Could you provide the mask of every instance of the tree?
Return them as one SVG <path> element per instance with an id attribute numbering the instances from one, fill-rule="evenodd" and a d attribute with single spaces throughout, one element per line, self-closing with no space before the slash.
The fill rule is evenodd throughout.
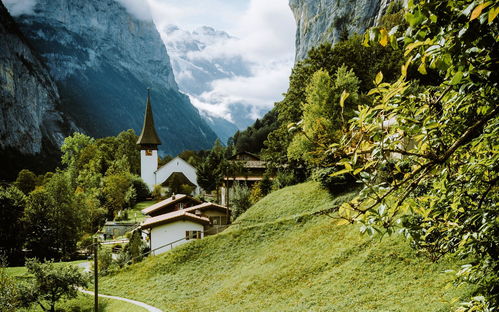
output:
<path id="1" fill-rule="evenodd" d="M 199 164 L 197 168 L 198 182 L 199 186 L 206 191 L 210 192 L 214 190 L 218 190 L 218 187 L 221 186 L 226 168 L 225 151 L 219 140 L 216 140 L 210 152 L 204 161 Z"/>
<path id="2" fill-rule="evenodd" d="M 306 101 L 303 105 L 303 112 L 302 119 L 295 127 L 301 129 L 293 138 L 288 148 L 288 159 L 304 160 L 310 167 L 327 166 L 333 161 L 330 156 L 326 151 L 333 144 L 338 143 L 344 131 L 347 127 L 346 122 L 351 117 L 358 100 L 358 88 L 359 82 L 352 70 L 348 70 L 345 66 L 341 66 L 336 72 L 333 80 L 326 71 L 320 70 L 314 73 L 306 90 Z"/>
<path id="3" fill-rule="evenodd" d="M 231 205 L 232 207 L 231 216 L 234 220 L 248 209 L 252 204 L 250 199 L 251 193 L 250 189 L 244 184 L 236 183 L 230 190 L 231 194 L 230 195 Z"/>
<path id="4" fill-rule="evenodd" d="M 29 170 L 28 169 L 24 169 L 19 172 L 19 173 L 15 182 L 15 186 L 25 194 L 27 195 L 30 192 L 34 190 L 37 184 L 37 178 L 35 174 Z"/>
<path id="5" fill-rule="evenodd" d="M 0 253 L 4 253 L 10 263 L 21 260 L 20 256 L 24 242 L 24 228 L 22 218 L 26 204 L 26 197 L 20 190 L 15 187 L 4 188 L 0 186 Z"/>
<path id="6" fill-rule="evenodd" d="M 455 253 L 471 261 L 458 274 L 458 278 L 477 284 L 491 311 L 499 306 L 499 212 L 497 203 L 499 199 L 498 175 L 499 153 L 499 109 L 497 105 L 499 98 L 497 60 L 499 53 L 497 16 L 499 12 L 499 3 L 490 1 L 410 1 L 406 18 L 408 26 L 405 36 L 398 40 L 393 32 L 383 28 L 372 28 L 366 36 L 366 44 L 370 39 L 382 45 L 404 43 L 406 62 L 402 69 L 400 78 L 394 83 L 383 82 L 383 74 L 379 73 L 374 81 L 376 87 L 369 92 L 375 98 L 372 106 L 362 106 L 339 147 L 330 152 L 341 152 L 345 158 L 337 164 L 345 167 L 341 173 L 349 172 L 366 185 L 355 200 L 340 207 L 339 214 L 349 221 L 356 219 L 363 223 L 363 230 L 370 233 L 391 233 L 397 229 L 411 240 L 414 247 L 426 252 L 433 261 L 448 253 Z M 408 77 L 409 68 L 416 68 L 422 76 L 432 69 L 443 79 L 435 86 L 423 86 Z M 462 310 L 476 311 L 480 309 L 472 299 Z"/>
<path id="7" fill-rule="evenodd" d="M 82 221 L 89 216 L 81 214 L 82 210 L 76 205 L 75 195 L 70 185 L 70 178 L 68 172 L 57 172 L 44 187 L 31 192 L 27 200 L 27 204 L 23 219 L 26 225 L 26 246 L 31 249 L 34 255 L 41 259 L 45 258 L 52 259 L 70 258 L 76 250 L 76 243 L 81 236 L 84 222 Z"/>
<path id="8" fill-rule="evenodd" d="M 56 303 L 62 298 L 75 298 L 78 292 L 77 287 L 86 287 L 88 283 L 88 278 L 80 271 L 78 267 L 65 264 L 60 265 L 56 265 L 52 262 L 41 263 L 36 259 L 29 259 L 26 264 L 29 273 L 34 276 L 33 282 L 21 289 L 22 293 L 21 295 L 25 303 L 29 305 L 37 304 L 45 311 L 49 311 L 54 312 Z"/>

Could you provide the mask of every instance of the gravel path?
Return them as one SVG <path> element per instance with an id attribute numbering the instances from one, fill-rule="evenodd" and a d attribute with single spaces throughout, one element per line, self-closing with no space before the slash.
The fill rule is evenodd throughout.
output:
<path id="1" fill-rule="evenodd" d="M 162 312 L 162 310 L 141 302 L 133 300 L 115 296 L 111 296 L 107 295 L 99 294 L 99 297 L 107 298 L 124 301 L 138 306 L 142 307 L 151 312 Z M 94 296 L 94 292 L 86 290 L 80 289 L 78 290 L 81 292 L 90 295 Z"/>

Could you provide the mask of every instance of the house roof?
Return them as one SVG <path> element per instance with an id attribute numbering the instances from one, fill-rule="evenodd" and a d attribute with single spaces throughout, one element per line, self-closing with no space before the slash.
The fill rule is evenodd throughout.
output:
<path id="1" fill-rule="evenodd" d="M 210 222 L 209 218 L 196 215 L 185 210 L 180 210 L 154 217 L 149 218 L 144 221 L 141 226 L 141 229 L 152 228 L 156 227 L 160 225 L 166 224 L 181 220 L 187 220 L 202 224 L 209 224 Z"/>
<path id="2" fill-rule="evenodd" d="M 140 211 L 144 214 L 149 214 L 154 212 L 165 207 L 167 207 L 174 204 L 186 199 L 189 199 L 195 202 L 200 203 L 201 203 L 201 201 L 184 194 L 177 194 L 150 206 Z"/>
<path id="3" fill-rule="evenodd" d="M 138 145 L 160 145 L 161 142 L 157 134 L 155 129 L 153 115 L 151 106 L 150 95 L 150 91 L 148 88 L 148 93 L 144 118 L 144 121 L 142 131 L 137 142 Z"/>
<path id="4" fill-rule="evenodd" d="M 213 203 L 209 202 L 205 202 L 195 206 L 189 207 L 182 210 L 185 211 L 190 212 L 194 212 L 197 210 L 203 211 L 204 210 L 212 209 L 220 211 L 225 213 L 227 210 L 231 210 L 227 208 L 227 207 Z"/>

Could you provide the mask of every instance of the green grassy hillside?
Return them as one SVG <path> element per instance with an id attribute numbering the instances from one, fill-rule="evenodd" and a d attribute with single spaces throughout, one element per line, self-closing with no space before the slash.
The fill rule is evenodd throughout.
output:
<path id="1" fill-rule="evenodd" d="M 448 287 L 453 276 L 442 272 L 458 265 L 450 259 L 445 259 L 438 263 L 432 263 L 423 257 L 418 257 L 401 237 L 390 237 L 379 240 L 360 235 L 357 225 L 337 225 L 335 220 L 325 216 L 314 216 L 311 212 L 327 208 L 348 197 L 332 198 L 315 183 L 307 183 L 280 190 L 269 195 L 243 214 L 233 227 L 218 235 L 191 242 L 159 256 L 152 257 L 102 281 L 100 286 L 102 293 L 117 295 L 146 302 L 167 311 L 448 311 L 453 305 L 452 301 L 469 293 L 471 289 Z"/>

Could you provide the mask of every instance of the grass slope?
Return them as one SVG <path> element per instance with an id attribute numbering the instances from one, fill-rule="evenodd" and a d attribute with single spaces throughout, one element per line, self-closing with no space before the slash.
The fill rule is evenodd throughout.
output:
<path id="1" fill-rule="evenodd" d="M 445 259 L 438 263 L 431 263 L 426 258 L 417 256 L 399 236 L 373 240 L 359 234 L 358 226 L 336 225 L 334 220 L 325 216 L 313 216 L 309 213 L 330 207 L 348 196 L 333 199 L 315 183 L 310 182 L 277 191 L 267 196 L 241 216 L 235 225 L 219 235 L 188 243 L 162 255 L 149 258 L 141 263 L 129 267 L 115 276 L 105 278 L 101 283 L 101 292 L 142 301 L 167 311 L 449 311 L 453 305 L 450 301 L 468 294 L 471 290 L 467 288 L 447 287 L 453 276 L 442 272 L 458 265 L 450 259 Z"/>

